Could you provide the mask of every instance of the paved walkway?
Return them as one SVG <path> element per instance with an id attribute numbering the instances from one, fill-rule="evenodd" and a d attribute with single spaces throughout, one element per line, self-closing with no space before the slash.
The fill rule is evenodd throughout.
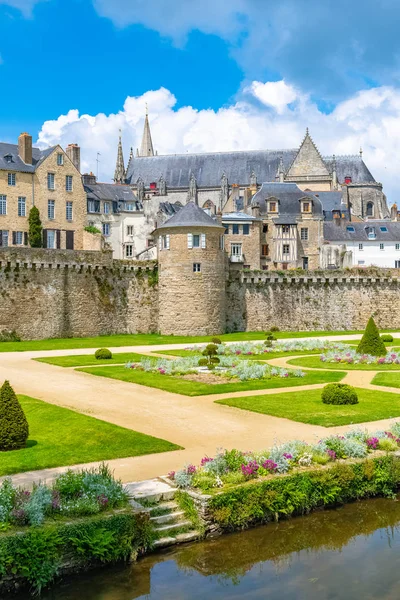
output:
<path id="1" fill-rule="evenodd" d="M 117 476 L 126 482 L 148 479 L 178 468 L 189 462 L 197 463 L 204 454 L 213 455 L 218 447 L 259 450 L 277 442 L 297 438 L 311 442 L 326 434 L 326 428 L 296 422 L 276 417 L 244 411 L 236 408 L 215 404 L 214 400 L 237 396 L 274 394 L 291 391 L 321 388 L 323 384 L 286 388 L 189 397 L 139 385 L 100 377 L 31 360 L 36 357 L 87 354 L 93 354 L 93 349 L 43 351 L 0 354 L 0 381 L 8 378 L 17 392 L 41 399 L 47 402 L 72 409 L 118 425 L 171 441 L 181 446 L 185 450 L 108 461 Z M 68 467 L 20 474 L 13 477 L 16 483 L 27 485 L 33 481 L 50 479 Z M 149 353 L 153 351 L 184 348 L 185 344 L 171 345 L 160 346 L 141 346 L 112 348 L 112 352 L 126 352 Z M 369 384 L 375 372 L 349 372 L 344 381 L 355 385 L 380 389 Z M 386 420 L 365 425 L 372 430 L 387 426 Z M 349 427 L 329 428 L 331 433 L 343 431 Z M 273 359 L 276 364 L 284 365 L 287 359 Z M 341 339 L 354 339 L 358 336 L 340 336 Z M 338 339 L 337 335 L 322 339 Z"/>

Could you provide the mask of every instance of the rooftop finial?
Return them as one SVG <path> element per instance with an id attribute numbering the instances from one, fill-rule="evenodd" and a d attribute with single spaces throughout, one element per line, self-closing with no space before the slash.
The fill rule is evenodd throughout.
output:
<path id="1" fill-rule="evenodd" d="M 360 158 L 362 158 L 363 152 L 362 148 L 360 145 L 359 155 L 360 153 Z"/>
<path id="2" fill-rule="evenodd" d="M 143 157 L 150 157 L 154 156 L 154 152 L 149 122 L 148 117 L 148 107 L 146 102 L 146 112 L 142 140 L 140 150 L 138 156 Z"/>
<path id="3" fill-rule="evenodd" d="M 148 104 L 146 101 L 145 106 L 145 113 L 147 117 L 148 115 Z"/>

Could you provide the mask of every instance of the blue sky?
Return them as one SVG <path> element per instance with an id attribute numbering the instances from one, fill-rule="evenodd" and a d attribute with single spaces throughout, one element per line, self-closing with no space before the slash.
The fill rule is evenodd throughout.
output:
<path id="1" fill-rule="evenodd" d="M 0 0 L 0 81 L 3 101 L 0 106 L 0 140 L 14 141 L 22 130 L 29 131 L 40 145 L 78 143 L 82 146 L 83 169 L 94 169 L 97 152 L 102 154 L 101 177 L 109 181 L 113 173 L 119 128 L 122 132 L 125 156 L 140 143 L 145 102 L 148 103 L 155 146 L 160 153 L 298 147 L 307 125 L 323 154 L 357 153 L 362 145 L 365 159 L 376 178 L 383 181 L 391 199 L 397 200 L 398 157 L 400 152 L 400 46 L 398 32 L 400 6 L 397 0 L 268 0 L 88 0 Z"/>

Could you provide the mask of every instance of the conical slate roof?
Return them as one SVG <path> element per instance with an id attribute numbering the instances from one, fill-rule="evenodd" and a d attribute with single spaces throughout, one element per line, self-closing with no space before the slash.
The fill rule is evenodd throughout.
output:
<path id="1" fill-rule="evenodd" d="M 215 227 L 222 228 L 222 225 L 219 224 L 202 209 L 194 203 L 190 202 L 180 209 L 179 212 L 174 215 L 158 228 L 159 229 L 179 227 Z"/>

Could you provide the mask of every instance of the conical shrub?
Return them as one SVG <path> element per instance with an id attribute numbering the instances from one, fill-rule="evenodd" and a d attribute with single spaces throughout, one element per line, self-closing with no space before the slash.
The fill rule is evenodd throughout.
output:
<path id="1" fill-rule="evenodd" d="M 386 355 L 387 351 L 384 343 L 380 337 L 378 329 L 376 325 L 372 316 L 371 316 L 367 324 L 365 331 L 361 340 L 357 348 L 357 353 L 362 354 L 369 354 L 377 357 Z"/>
<path id="2" fill-rule="evenodd" d="M 0 390 L 0 450 L 13 450 L 25 447 L 29 432 L 29 426 L 23 410 L 13 389 L 8 381 L 5 381 Z"/>

